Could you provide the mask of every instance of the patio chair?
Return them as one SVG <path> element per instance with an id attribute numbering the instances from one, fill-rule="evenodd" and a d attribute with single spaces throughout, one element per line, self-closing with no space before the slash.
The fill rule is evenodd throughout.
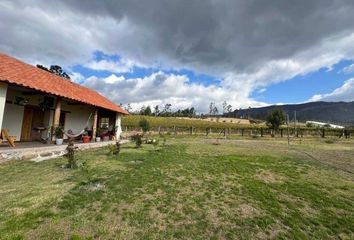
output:
<path id="1" fill-rule="evenodd" d="M 10 136 L 9 135 L 7 130 L 6 129 L 2 129 L 1 132 L 2 137 L 7 140 L 7 142 L 11 147 L 15 147 L 14 139 Z M 0 143 L 2 143 L 2 140 L 0 140 Z"/>

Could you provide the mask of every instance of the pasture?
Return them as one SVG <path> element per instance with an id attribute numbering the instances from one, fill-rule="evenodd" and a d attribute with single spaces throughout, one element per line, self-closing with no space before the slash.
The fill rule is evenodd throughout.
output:
<path id="1" fill-rule="evenodd" d="M 158 146 L 145 144 L 139 149 L 132 143 L 123 145 L 119 157 L 110 155 L 107 148 L 77 153 L 77 158 L 85 166 L 75 170 L 61 168 L 67 161 L 63 158 L 36 163 L 25 161 L 13 161 L 0 165 L 0 239 L 218 239 L 354 239 L 354 141 L 341 139 L 307 139 L 301 142 L 293 142 L 289 147 L 283 139 L 218 139 L 213 138 L 177 136 L 176 138 L 167 138 L 165 145 L 162 138 Z"/>

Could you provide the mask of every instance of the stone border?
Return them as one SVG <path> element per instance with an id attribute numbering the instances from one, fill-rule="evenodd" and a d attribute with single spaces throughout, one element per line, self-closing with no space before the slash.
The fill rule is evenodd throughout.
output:
<path id="1" fill-rule="evenodd" d="M 35 147 L 23 148 L 15 149 L 17 148 L 5 150 L 0 153 L 0 163 L 12 160 L 28 160 L 38 162 L 54 158 L 60 157 L 66 154 L 66 150 L 67 144 L 61 145 L 55 145 L 44 147 Z M 85 143 L 87 144 L 81 143 L 76 143 L 75 146 L 80 150 L 92 149 L 107 146 L 111 144 L 115 144 L 115 141 L 101 141 L 103 142 Z M 121 140 L 121 144 L 128 142 L 128 140 Z"/>

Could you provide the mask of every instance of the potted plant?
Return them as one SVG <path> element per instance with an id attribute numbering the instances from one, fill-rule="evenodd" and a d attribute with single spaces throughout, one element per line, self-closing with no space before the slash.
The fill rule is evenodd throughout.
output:
<path id="1" fill-rule="evenodd" d="M 100 134 L 101 136 L 102 132 L 102 131 L 99 127 L 96 131 L 96 139 L 95 137 L 96 142 L 100 142 L 101 140 Z"/>
<path id="2" fill-rule="evenodd" d="M 83 137 L 82 135 L 82 139 L 83 143 L 89 143 L 90 141 L 90 137 L 87 132 L 84 132 Z"/>
<path id="3" fill-rule="evenodd" d="M 55 141 L 57 145 L 62 145 L 63 141 L 63 137 L 64 131 L 63 129 L 60 125 L 58 126 L 55 128 L 54 127 L 54 131 Z"/>

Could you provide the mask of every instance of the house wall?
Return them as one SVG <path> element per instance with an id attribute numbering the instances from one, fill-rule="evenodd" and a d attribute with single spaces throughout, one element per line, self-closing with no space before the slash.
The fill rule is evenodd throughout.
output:
<path id="1" fill-rule="evenodd" d="M 5 105 L 7 92 L 7 84 L 3 83 L 0 82 L 0 130 L 2 129 L 2 125 L 4 116 Z"/>
<path id="2" fill-rule="evenodd" d="M 62 104 L 62 111 L 66 111 L 64 131 L 71 129 L 75 134 L 80 132 L 86 127 L 87 127 L 92 130 L 93 123 L 93 119 L 94 109 L 96 109 L 92 106 L 86 105 L 69 105 L 64 101 Z M 91 113 L 92 113 L 90 120 L 89 118 Z"/>
<path id="3" fill-rule="evenodd" d="M 3 128 L 8 130 L 10 136 L 16 136 L 16 141 L 19 141 L 21 136 L 21 132 L 23 117 L 24 108 L 25 107 L 12 104 L 6 103 L 5 108 L 5 113 L 3 123 Z"/>

